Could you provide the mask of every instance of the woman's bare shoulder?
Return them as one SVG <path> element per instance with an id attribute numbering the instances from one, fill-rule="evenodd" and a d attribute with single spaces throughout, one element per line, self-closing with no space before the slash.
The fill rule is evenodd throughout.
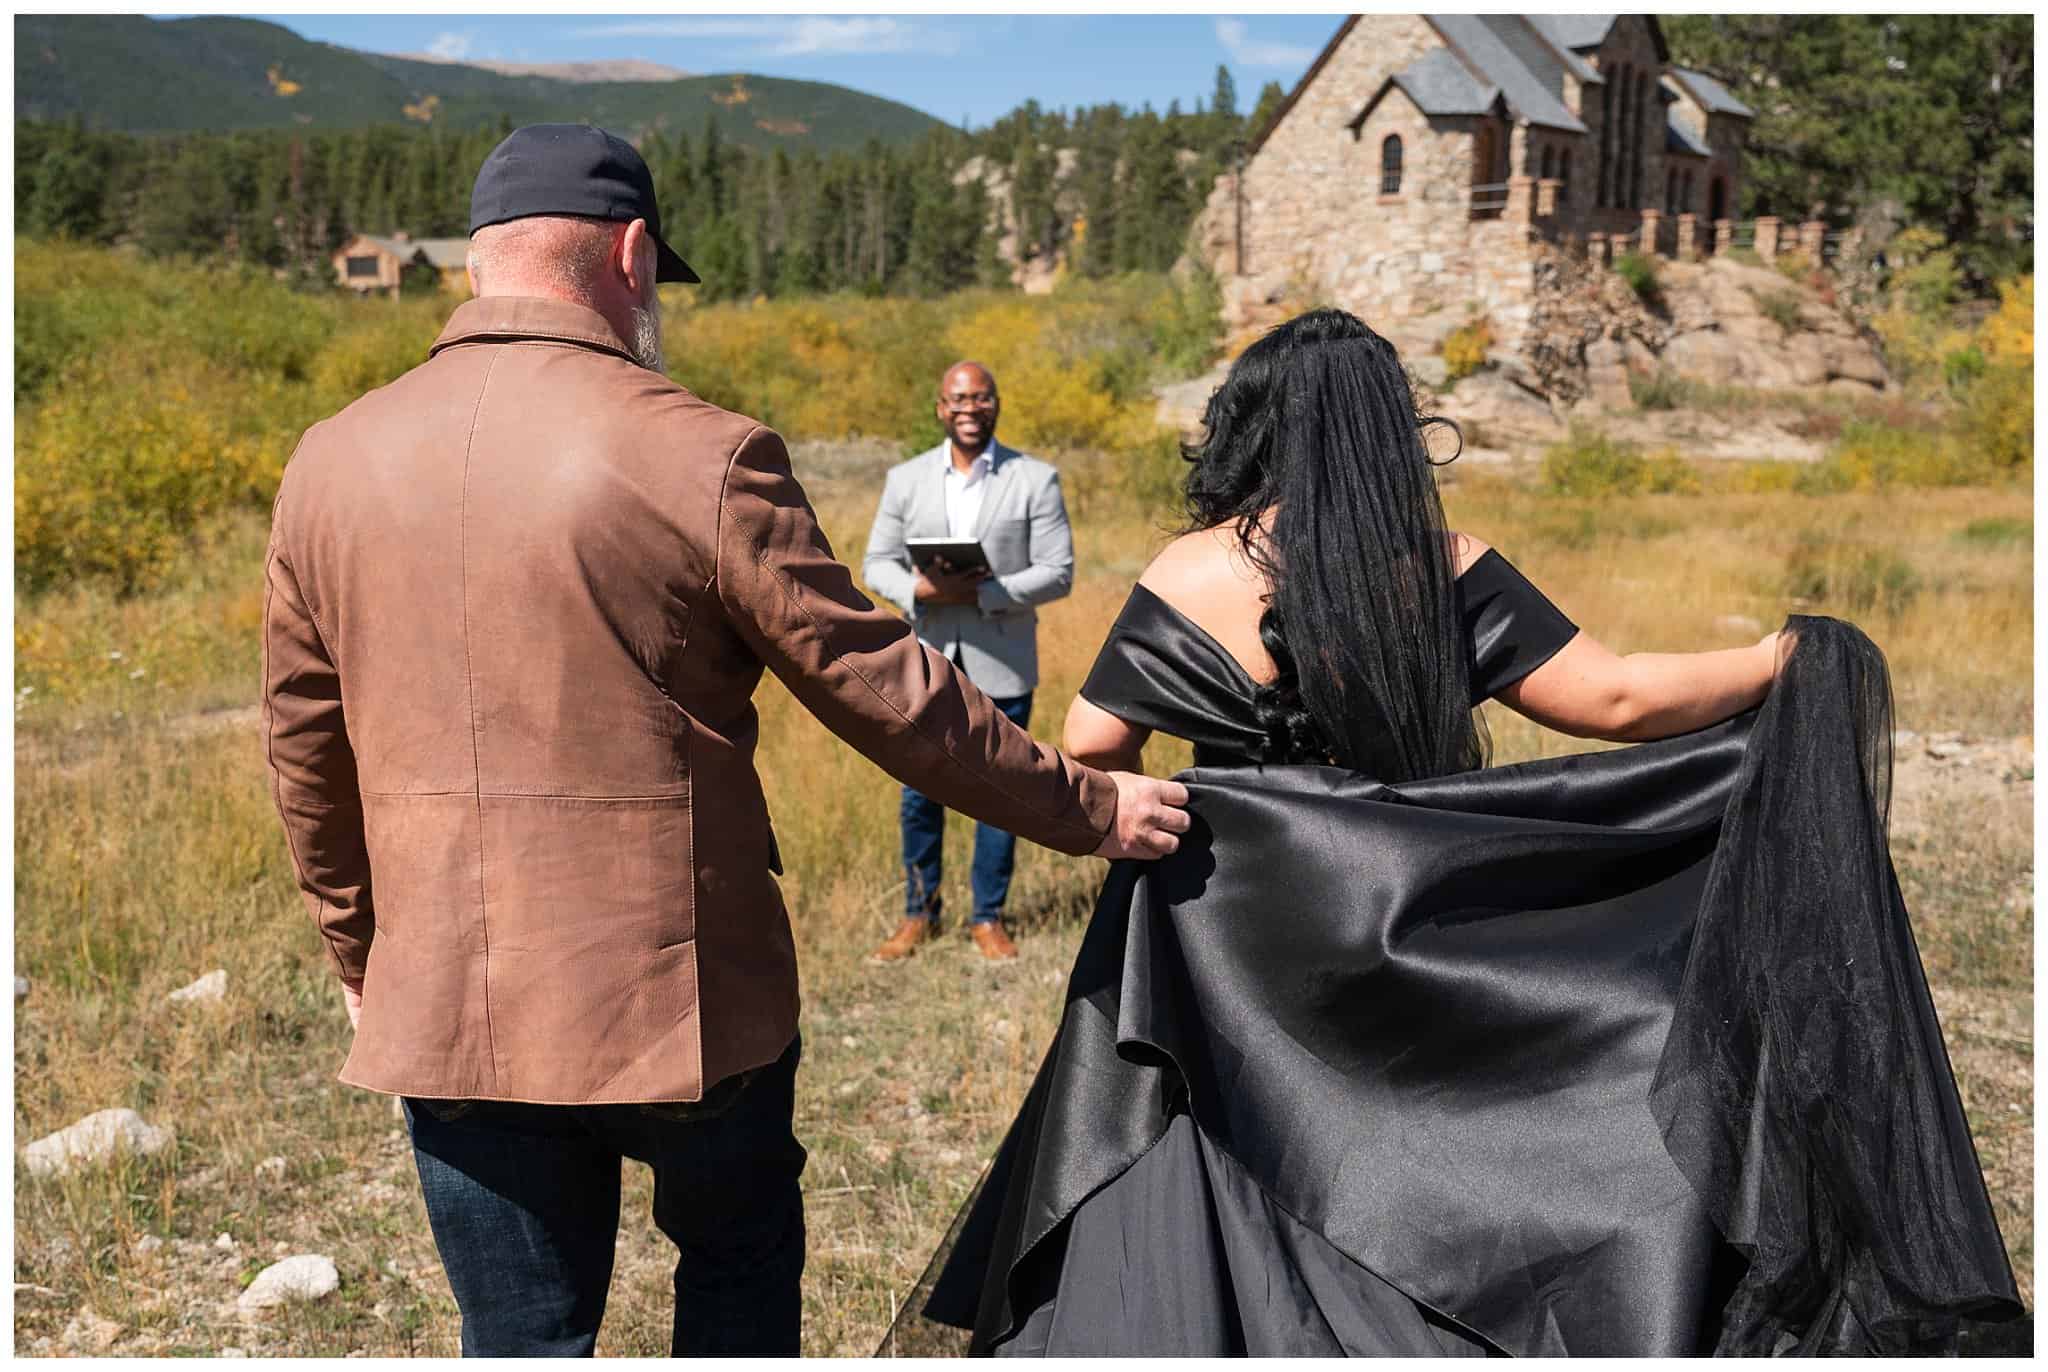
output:
<path id="1" fill-rule="evenodd" d="M 1490 550 L 1490 546 L 1476 537 L 1461 532 L 1453 531 L 1449 533 L 1455 574 L 1460 576 Z"/>
<path id="2" fill-rule="evenodd" d="M 1138 581 L 1163 599 L 1176 604 L 1193 601 L 1222 588 L 1256 585 L 1259 580 L 1232 528 L 1225 526 L 1182 534 L 1167 544 L 1141 574 Z"/>

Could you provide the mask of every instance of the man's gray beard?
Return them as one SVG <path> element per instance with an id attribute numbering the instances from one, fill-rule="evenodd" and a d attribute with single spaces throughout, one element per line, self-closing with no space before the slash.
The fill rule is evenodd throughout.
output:
<path id="1" fill-rule="evenodd" d="M 650 288 L 642 306 L 635 307 L 632 311 L 633 336 L 629 344 L 629 350 L 638 364 L 652 371 L 665 374 L 665 358 L 659 300 Z"/>

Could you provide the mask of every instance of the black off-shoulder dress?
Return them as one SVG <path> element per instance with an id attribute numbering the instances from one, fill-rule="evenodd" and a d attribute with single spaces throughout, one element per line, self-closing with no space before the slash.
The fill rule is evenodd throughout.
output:
<path id="1" fill-rule="evenodd" d="M 1017 1121 L 881 1353 L 951 1352 L 941 1325 L 972 1329 L 971 1352 L 1018 1355 L 1643 1355 L 1940 1352 L 1978 1322 L 2021 1314 L 1883 839 L 1890 761 L 1889 687 L 1881 654 L 1851 625 L 1795 616 L 1796 644 L 1765 707 L 1679 739 L 1395 785 L 1327 766 L 1258 764 L 1265 743 L 1245 670 L 1200 628 L 1140 586 L 1126 604 L 1082 692 L 1111 714 L 1195 742 L 1190 833 L 1170 859 L 1113 864 L 1073 971 L 1062 1025 Z M 1496 694 L 1548 660 L 1576 630 L 1496 552 L 1459 578 L 1476 699 Z"/>

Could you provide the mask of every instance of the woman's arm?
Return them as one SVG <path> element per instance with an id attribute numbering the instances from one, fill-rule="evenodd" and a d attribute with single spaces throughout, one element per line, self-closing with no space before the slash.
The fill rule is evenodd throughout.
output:
<path id="1" fill-rule="evenodd" d="M 1671 736 L 1711 725 L 1760 703 L 1768 691 L 1777 666 L 1779 634 L 1773 632 L 1749 647 L 1693 653 L 1638 653 L 1619 656 L 1582 631 L 1548 661 L 1496 697 L 1506 705 L 1538 723 L 1568 735 L 1619 741 L 1643 741 Z"/>
<path id="2" fill-rule="evenodd" d="M 1129 723 L 1077 695 L 1066 718 L 1061 749 L 1071 758 L 1099 770 L 1137 772 L 1142 770 L 1142 748 L 1152 731 Z"/>

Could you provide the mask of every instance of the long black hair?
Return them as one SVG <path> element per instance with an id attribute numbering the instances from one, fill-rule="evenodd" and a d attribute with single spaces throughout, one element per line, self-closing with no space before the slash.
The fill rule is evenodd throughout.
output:
<path id="1" fill-rule="evenodd" d="M 1190 530 L 1233 525 L 1247 557 L 1272 587 L 1258 627 L 1280 677 L 1258 693 L 1272 761 L 1326 761 L 1393 782 L 1447 774 L 1480 766 L 1485 755 L 1471 707 L 1467 650 L 1457 608 L 1453 560 L 1424 430 L 1443 421 L 1421 416 L 1394 348 L 1351 313 L 1319 308 L 1277 327 L 1245 351 L 1207 404 L 1204 441 L 1184 450 L 1192 466 L 1184 488 Z M 1270 534 L 1261 535 L 1260 520 L 1271 511 Z"/>

